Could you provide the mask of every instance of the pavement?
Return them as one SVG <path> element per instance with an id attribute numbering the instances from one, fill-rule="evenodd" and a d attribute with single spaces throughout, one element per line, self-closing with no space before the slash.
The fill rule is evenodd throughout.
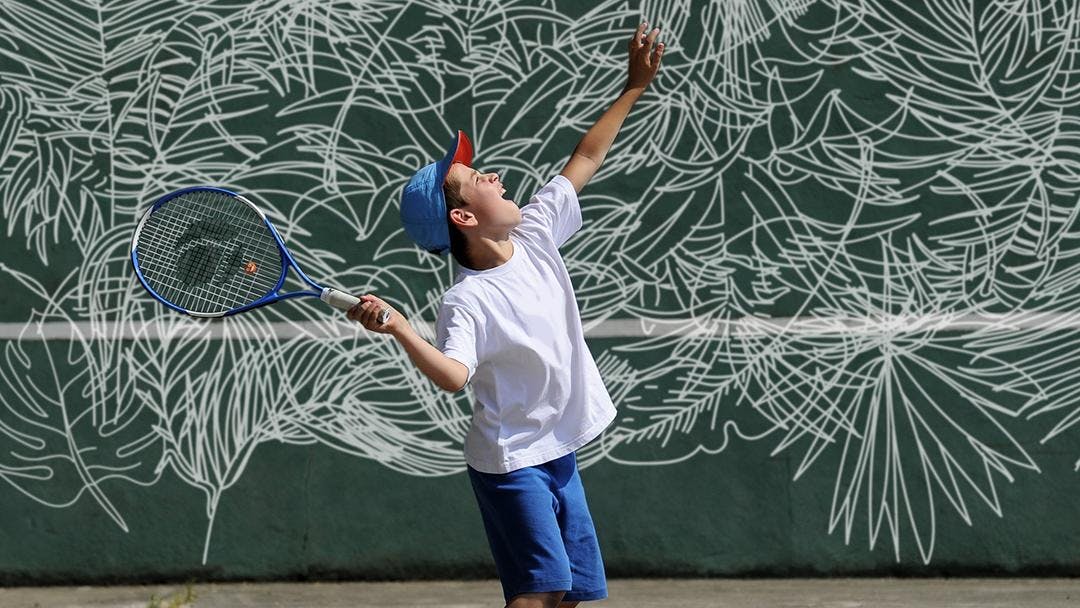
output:
<path id="1" fill-rule="evenodd" d="M 1045 578 L 1039 579 L 889 579 L 861 578 L 849 579 L 609 579 L 609 599 L 583 603 L 580 608 L 620 608 L 661 606 L 667 608 L 745 608 L 749 607 L 876 608 L 1077 608 L 1080 604 L 1080 579 Z M 498 581 L 298 583 L 246 583 L 97 587 L 0 587 L 0 607 L 11 608 L 343 608 L 424 607 L 465 608 L 498 607 L 503 605 Z"/>

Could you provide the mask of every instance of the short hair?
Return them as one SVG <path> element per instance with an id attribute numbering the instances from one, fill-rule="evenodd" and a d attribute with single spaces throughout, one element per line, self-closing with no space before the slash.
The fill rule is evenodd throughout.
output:
<path id="1" fill-rule="evenodd" d="M 450 210 L 466 207 L 467 205 L 460 192 L 462 184 L 448 175 L 443 185 L 443 189 L 447 212 L 446 219 L 450 240 L 450 252 L 460 265 L 470 269 L 468 253 L 468 242 L 461 230 L 450 220 Z"/>

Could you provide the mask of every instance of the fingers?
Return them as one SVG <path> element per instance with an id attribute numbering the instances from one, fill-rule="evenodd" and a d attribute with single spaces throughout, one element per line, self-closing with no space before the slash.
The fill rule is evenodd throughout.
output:
<path id="1" fill-rule="evenodd" d="M 363 323 L 367 328 L 372 329 L 378 327 L 377 317 L 385 304 L 381 299 L 370 295 L 362 304 L 364 311 L 362 317 Z"/>
<path id="2" fill-rule="evenodd" d="M 646 36 L 645 32 L 647 25 L 647 21 L 639 25 L 630 41 L 630 46 L 631 50 L 640 50 L 643 48 L 651 48 L 660 32 L 660 28 L 653 28 Z"/>
<path id="3" fill-rule="evenodd" d="M 645 29 L 647 26 L 647 22 L 642 22 L 637 28 L 630 41 L 631 50 L 636 50 L 642 45 L 645 39 L 644 34 Z"/>
<path id="4" fill-rule="evenodd" d="M 355 305 L 349 309 L 346 313 L 347 318 L 353 321 L 360 322 L 363 312 L 363 301 Z"/>
<path id="5" fill-rule="evenodd" d="M 644 63 L 655 70 L 663 53 L 664 47 L 664 43 L 660 43 L 654 47 L 654 45 L 660 33 L 660 27 L 653 27 L 646 35 L 647 22 L 642 22 L 637 28 L 630 41 L 630 50 L 632 55 L 644 51 L 645 55 L 644 59 Z"/>
<path id="6" fill-rule="evenodd" d="M 348 319 L 359 322 L 366 328 L 370 330 L 375 328 L 380 325 L 377 320 L 378 316 L 384 308 L 388 308 L 382 300 L 368 294 L 360 296 L 360 302 L 349 309 L 346 314 Z"/>
<path id="7" fill-rule="evenodd" d="M 377 308 L 373 302 L 369 301 L 361 304 L 362 309 L 361 318 L 361 322 L 364 326 L 366 328 L 370 329 L 374 327 L 374 316 L 373 309 Z"/>
<path id="8" fill-rule="evenodd" d="M 649 34 L 647 38 L 648 44 L 651 50 L 652 46 L 660 32 L 660 28 L 657 27 L 652 29 Z"/>

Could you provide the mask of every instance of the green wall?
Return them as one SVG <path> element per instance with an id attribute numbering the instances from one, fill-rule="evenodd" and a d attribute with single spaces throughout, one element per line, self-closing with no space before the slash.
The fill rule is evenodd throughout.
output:
<path id="1" fill-rule="evenodd" d="M 426 380 L 392 339 L 365 333 L 316 301 L 292 301 L 210 324 L 174 314 L 154 303 L 137 284 L 127 257 L 134 223 L 156 196 L 181 187 L 209 183 L 242 192 L 267 210 L 309 275 L 355 293 L 374 293 L 395 304 L 429 340 L 440 296 L 452 282 L 454 266 L 411 245 L 398 221 L 398 193 L 413 171 L 442 154 L 455 129 L 465 129 L 477 147 L 476 166 L 497 172 L 519 204 L 560 170 L 579 139 L 616 97 L 625 79 L 626 40 L 642 17 L 661 27 L 667 50 L 657 79 L 633 109 L 601 170 L 580 195 L 585 225 L 564 247 L 591 349 L 621 415 L 579 458 L 609 575 L 1077 574 L 1080 407 L 1072 391 L 1077 345 L 1080 162 L 1075 1 L 1038 0 L 1011 12 L 992 3 L 908 3 L 783 0 L 756 3 L 474 2 L 398 3 L 191 3 L 152 0 L 101 4 L 18 1 L 0 4 L 0 277 L 0 494 L 0 582 L 7 584 L 212 579 L 493 577 L 495 573 L 460 453 L 471 410 L 470 393 L 446 394 Z"/>

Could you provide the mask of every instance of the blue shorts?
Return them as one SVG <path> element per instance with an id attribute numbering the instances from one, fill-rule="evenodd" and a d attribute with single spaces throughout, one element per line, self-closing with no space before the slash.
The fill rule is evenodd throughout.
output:
<path id="1" fill-rule="evenodd" d="M 507 603 L 517 594 L 558 591 L 567 591 L 562 601 L 585 601 L 607 598 L 606 579 L 598 542 L 573 452 L 555 460 L 503 474 L 482 473 L 468 466 L 468 473 L 478 502 L 486 533 Z"/>

